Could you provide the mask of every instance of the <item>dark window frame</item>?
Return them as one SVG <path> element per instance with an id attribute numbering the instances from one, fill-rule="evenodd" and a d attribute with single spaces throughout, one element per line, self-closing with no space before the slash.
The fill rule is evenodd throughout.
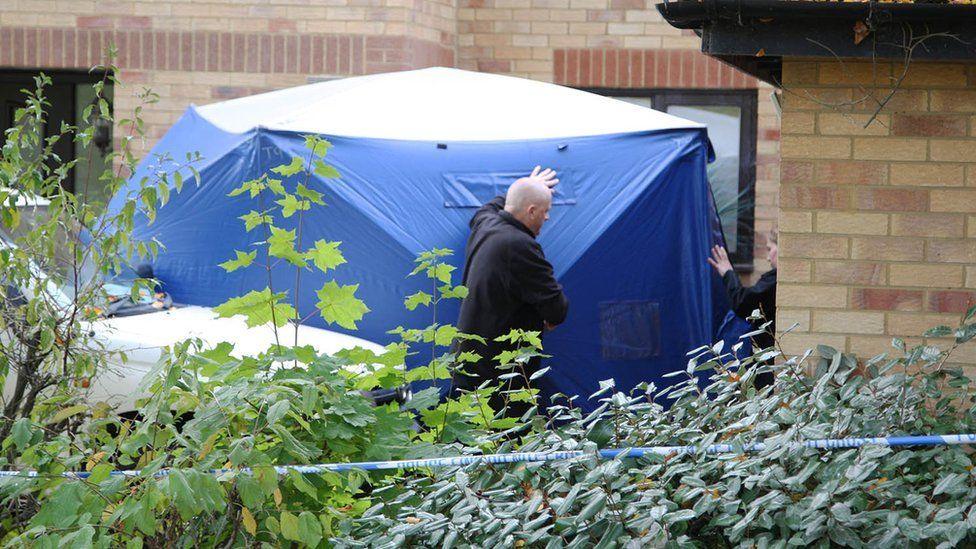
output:
<path id="1" fill-rule="evenodd" d="M 75 107 L 77 102 L 77 85 L 93 85 L 104 78 L 104 72 L 91 72 L 82 70 L 37 68 L 33 69 L 5 69 L 0 69 L 0 84 L 21 84 L 23 89 L 35 90 L 34 78 L 42 72 L 52 79 L 52 85 L 69 85 L 68 94 L 70 98 L 68 107 L 57 110 L 58 121 L 65 120 L 70 124 L 74 126 L 80 114 Z M 74 158 L 74 143 L 73 138 L 58 144 L 64 147 L 71 146 L 71 155 L 66 155 L 67 149 L 55 150 L 58 155 L 68 159 Z M 46 108 L 48 115 L 45 120 L 45 137 L 49 137 L 54 132 L 50 131 L 53 105 Z M 71 170 L 64 182 L 66 189 L 75 192 L 75 170 Z"/>
<path id="2" fill-rule="evenodd" d="M 633 88 L 615 88 L 595 87 L 582 90 L 610 97 L 639 97 L 650 98 L 652 108 L 664 112 L 672 105 L 683 106 L 709 105 L 739 107 L 741 111 L 739 165 L 739 201 L 736 252 L 729 255 L 737 272 L 752 272 L 754 268 L 756 160 L 758 141 L 758 89 L 753 89 Z"/>

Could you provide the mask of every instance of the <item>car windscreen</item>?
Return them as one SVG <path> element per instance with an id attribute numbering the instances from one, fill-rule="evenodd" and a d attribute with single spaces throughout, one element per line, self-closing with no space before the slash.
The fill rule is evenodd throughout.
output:
<path id="1" fill-rule="evenodd" d="M 32 258 L 33 284 L 44 288 L 44 295 L 62 307 L 69 307 L 79 294 L 91 296 L 93 291 L 97 296 L 96 300 L 85 299 L 96 314 L 103 317 L 126 316 L 152 313 L 172 307 L 172 300 L 166 293 L 142 288 L 133 293 L 133 283 L 118 276 L 107 276 L 96 269 L 88 253 L 83 252 L 85 245 L 75 234 L 63 229 L 56 237 L 59 242 L 54 257 L 42 257 Z M 12 230 L 0 225 L 0 246 L 17 247 L 19 243 L 23 243 L 38 220 L 43 218 L 46 209 L 42 207 L 29 206 L 18 208 L 21 222 Z M 77 262 L 75 252 L 81 249 L 82 262 Z M 34 295 L 34 292 L 17 289 L 25 295 Z"/>

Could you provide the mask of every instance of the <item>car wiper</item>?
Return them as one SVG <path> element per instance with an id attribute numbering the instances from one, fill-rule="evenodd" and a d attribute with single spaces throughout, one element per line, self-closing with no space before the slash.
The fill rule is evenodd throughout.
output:
<path id="1" fill-rule="evenodd" d="M 171 297 L 168 293 L 161 292 L 155 294 L 153 302 L 138 302 L 134 301 L 128 296 L 120 298 L 110 303 L 103 311 L 102 316 L 107 318 L 132 316 L 146 314 L 171 309 L 173 306 L 173 301 Z"/>

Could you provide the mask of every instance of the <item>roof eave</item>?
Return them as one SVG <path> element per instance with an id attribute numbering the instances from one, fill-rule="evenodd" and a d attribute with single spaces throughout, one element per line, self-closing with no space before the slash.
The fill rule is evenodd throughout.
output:
<path id="1" fill-rule="evenodd" d="M 926 35 L 925 47 L 914 48 L 913 59 L 967 60 L 976 58 L 976 5 L 844 3 L 772 0 L 677 0 L 658 4 L 657 9 L 673 27 L 693 30 L 702 37 L 702 51 L 772 84 L 778 85 L 783 57 L 903 59 L 906 53 L 905 43 Z M 854 43 L 854 25 L 860 20 L 873 30 L 864 40 Z"/>

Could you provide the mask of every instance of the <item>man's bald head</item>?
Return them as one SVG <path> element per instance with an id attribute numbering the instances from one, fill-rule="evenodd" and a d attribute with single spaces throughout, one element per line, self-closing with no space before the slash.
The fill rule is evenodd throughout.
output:
<path id="1" fill-rule="evenodd" d="M 528 177 L 516 180 L 508 189 L 506 197 L 505 210 L 525 225 L 537 235 L 538 235 L 544 223 L 547 219 L 552 200 L 552 192 L 549 186 L 537 178 Z"/>
<path id="2" fill-rule="evenodd" d="M 520 178 L 513 183 L 508 189 L 506 197 L 506 205 L 505 209 L 510 213 L 514 213 L 523 211 L 531 205 L 539 207 L 547 207 L 551 202 L 551 190 L 543 183 L 535 179 L 529 178 Z"/>

